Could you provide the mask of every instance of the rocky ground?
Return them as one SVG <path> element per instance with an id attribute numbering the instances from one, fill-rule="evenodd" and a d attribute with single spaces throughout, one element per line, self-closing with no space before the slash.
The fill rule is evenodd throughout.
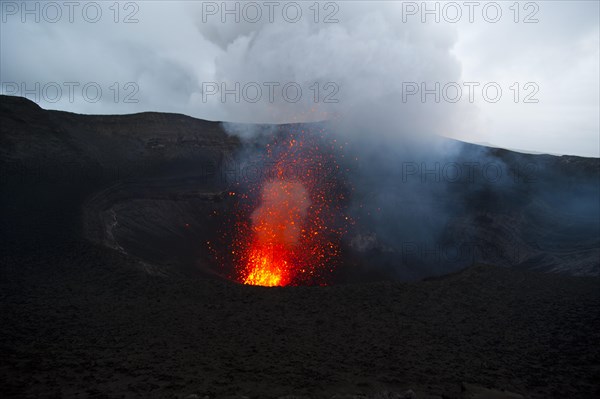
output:
<path id="1" fill-rule="evenodd" d="M 276 398 L 288 395 L 312 398 L 350 397 L 413 390 L 417 397 L 463 398 L 468 392 L 460 391 L 463 382 L 537 398 L 595 398 L 600 392 L 600 280 L 519 271 L 480 265 L 446 277 L 414 283 L 380 283 L 322 287 L 267 288 L 244 286 L 224 281 L 151 276 L 137 262 L 111 250 L 75 241 L 42 253 L 2 256 L 0 358 L 2 397 L 151 397 L 164 398 L 221 397 Z"/>

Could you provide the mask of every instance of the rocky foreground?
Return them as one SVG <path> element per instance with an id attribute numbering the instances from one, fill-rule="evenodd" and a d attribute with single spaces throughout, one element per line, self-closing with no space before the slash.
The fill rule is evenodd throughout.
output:
<path id="1" fill-rule="evenodd" d="M 73 242 L 39 253 L 2 256 L 0 355 L 1 391 L 3 397 L 56 397 L 257 398 L 300 397 L 307 398 L 402 397 L 413 391 L 417 398 L 511 397 L 476 394 L 484 388 L 510 392 L 530 398 L 596 398 L 600 392 L 600 345 L 600 280 L 512 270 L 480 265 L 446 277 L 413 283 L 382 283 L 319 287 L 267 288 L 244 286 L 224 281 L 155 276 L 148 274 L 139 263 L 115 251 L 82 242 Z"/>

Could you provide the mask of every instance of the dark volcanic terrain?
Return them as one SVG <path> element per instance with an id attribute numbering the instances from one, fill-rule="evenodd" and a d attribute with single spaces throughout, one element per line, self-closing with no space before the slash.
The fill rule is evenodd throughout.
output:
<path id="1" fill-rule="evenodd" d="M 156 277 L 139 269 L 137 263 L 116 252 L 84 243 L 71 243 L 44 254 L 3 257 L 2 294 L 1 368 L 3 397 L 130 397 L 185 398 L 188 394 L 218 398 L 236 395 L 257 398 L 274 398 L 292 394 L 310 398 L 329 398 L 336 394 L 370 394 L 386 391 L 402 392 L 411 388 L 422 398 L 425 394 L 461 399 L 460 384 L 466 382 L 516 392 L 532 398 L 594 398 L 600 393 L 598 385 L 600 374 L 600 285 L 597 279 L 524 272 L 488 266 L 476 266 L 450 276 L 417 283 L 378 283 L 317 287 L 262 288 L 217 281 Z"/>
<path id="2" fill-rule="evenodd" d="M 478 256 L 452 263 L 420 257 L 406 258 L 394 245 L 396 230 L 385 236 L 371 229 L 375 220 L 362 214 L 343 246 L 347 268 L 337 272 L 333 286 L 271 288 L 244 286 L 225 279 L 203 243 L 214 238 L 223 221 L 210 215 L 227 213 L 233 205 L 220 171 L 228 158 L 234 158 L 244 144 L 224 131 L 221 125 L 181 115 L 153 113 L 117 116 L 88 116 L 45 110 L 22 98 L 0 96 L 0 164 L 2 195 L 0 275 L 0 396 L 13 398 L 61 397 L 226 398 L 440 398 L 596 398 L 600 396 L 600 226 L 598 207 L 600 163 L 597 159 L 528 155 L 460 143 L 457 159 L 468 160 L 481 153 L 512 170 L 526 164 L 530 179 L 513 179 L 511 185 L 463 184 L 446 187 L 433 208 L 449 209 L 440 241 L 476 242 L 485 249 Z M 420 211 L 409 207 L 397 216 L 401 221 Z M 367 179 L 359 172 L 355 182 L 369 191 Z M 357 237 L 370 237 L 367 245 L 357 245 Z"/>

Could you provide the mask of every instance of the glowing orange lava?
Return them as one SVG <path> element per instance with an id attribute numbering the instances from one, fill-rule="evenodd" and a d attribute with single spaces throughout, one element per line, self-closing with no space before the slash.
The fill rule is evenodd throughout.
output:
<path id="1" fill-rule="evenodd" d="M 251 216 L 253 229 L 253 241 L 247 255 L 247 263 L 244 271 L 243 282 L 247 284 L 269 286 L 288 285 L 291 279 L 290 262 L 293 258 L 301 234 L 300 227 L 304 222 L 309 204 L 308 193 L 302 184 L 298 182 L 288 181 L 279 173 L 277 180 L 267 182 L 263 185 L 260 205 Z"/>
<path id="2" fill-rule="evenodd" d="M 285 257 L 285 251 L 278 253 L 272 248 L 262 248 L 252 249 L 248 255 L 247 273 L 243 280 L 243 284 L 267 286 L 283 286 L 289 284 L 289 273 L 288 269 L 289 265 Z"/>
<path id="3" fill-rule="evenodd" d="M 232 259 L 235 269 L 233 278 L 244 284 L 271 286 L 326 284 L 326 276 L 332 272 L 340 253 L 339 242 L 348 219 L 342 216 L 341 207 L 345 192 L 339 187 L 340 181 L 332 177 L 339 168 L 333 157 L 333 150 L 338 149 L 335 140 L 329 142 L 329 148 L 319 148 L 324 136 L 317 136 L 300 131 L 279 137 L 267 146 L 264 155 L 265 164 L 272 165 L 271 173 L 263 173 L 261 180 L 252 184 L 240 186 L 237 217 L 231 234 L 233 242 Z"/>

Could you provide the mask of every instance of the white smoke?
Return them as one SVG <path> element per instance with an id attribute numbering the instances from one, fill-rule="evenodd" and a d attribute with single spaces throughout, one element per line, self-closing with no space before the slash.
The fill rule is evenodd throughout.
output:
<path id="1" fill-rule="evenodd" d="M 229 90 L 235 89 L 236 82 L 240 84 L 239 92 L 248 84 L 260 86 L 262 97 L 256 102 L 247 101 L 243 93 L 238 103 L 232 93 L 221 97 L 222 91 L 207 97 L 209 101 L 221 103 L 228 116 L 227 120 L 257 123 L 278 123 L 323 120 L 335 120 L 344 131 L 360 134 L 448 134 L 458 130 L 474 129 L 474 110 L 463 103 L 435 103 L 433 94 L 428 97 L 426 103 L 422 103 L 419 95 L 403 97 L 407 84 L 425 82 L 432 89 L 435 82 L 459 82 L 461 77 L 460 64 L 451 51 L 457 39 L 456 28 L 448 24 L 425 24 L 416 19 L 403 22 L 401 2 L 361 3 L 340 3 L 336 15 L 337 23 L 315 23 L 307 5 L 302 7 L 305 16 L 295 23 L 290 23 L 279 17 L 270 23 L 263 18 L 260 23 L 255 24 L 242 21 L 238 24 L 221 23 L 217 16 L 197 25 L 204 38 L 211 40 L 222 52 L 216 57 L 214 83 Z M 292 102 L 284 96 L 283 86 L 290 83 L 299 86 L 303 94 L 298 102 Z M 269 98 L 269 89 L 264 82 L 276 82 L 273 98 Z M 248 97 L 254 100 L 258 91 L 249 87 Z M 296 91 L 291 87 L 289 97 L 295 100 Z M 316 86 L 320 92 L 315 103 Z"/>

